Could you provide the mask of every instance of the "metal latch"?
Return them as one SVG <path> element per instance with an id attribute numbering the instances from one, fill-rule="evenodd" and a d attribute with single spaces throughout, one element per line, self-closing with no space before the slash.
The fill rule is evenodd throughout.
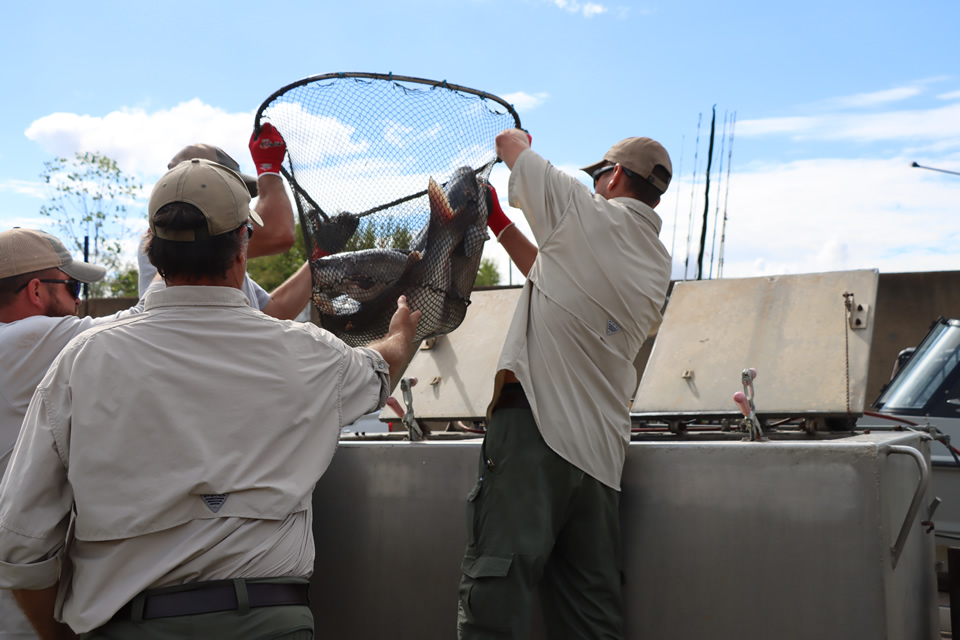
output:
<path id="1" fill-rule="evenodd" d="M 869 309 L 869 305 L 854 302 L 854 293 L 844 293 L 845 305 L 847 311 L 849 328 L 854 330 L 865 329 L 867 326 L 867 322 Z"/>
<path id="2" fill-rule="evenodd" d="M 744 440 L 755 441 L 765 441 L 768 439 L 763 436 L 761 426 L 755 414 L 754 395 L 753 381 L 757 375 L 756 369 L 752 368 L 747 368 L 742 371 L 741 379 L 743 391 L 734 394 L 733 399 L 744 416 L 742 426 L 748 431 L 748 437 Z"/>
<path id="3" fill-rule="evenodd" d="M 405 378 L 401 379 L 400 385 L 406 409 L 402 418 L 403 423 L 407 429 L 410 441 L 418 441 L 423 440 L 423 433 L 415 417 L 413 406 L 412 387 L 417 384 L 417 378 Z"/>

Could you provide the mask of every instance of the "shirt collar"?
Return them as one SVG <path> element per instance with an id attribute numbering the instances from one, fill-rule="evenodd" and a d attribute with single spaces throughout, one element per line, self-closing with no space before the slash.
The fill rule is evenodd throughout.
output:
<path id="1" fill-rule="evenodd" d="M 147 293 L 144 304 L 145 310 L 162 307 L 179 306 L 204 306 L 249 307 L 249 302 L 241 290 L 232 287 L 218 286 L 173 286 L 160 290 Z"/>
<path id="2" fill-rule="evenodd" d="M 636 199 L 627 197 L 616 197 L 611 200 L 623 205 L 632 213 L 640 217 L 652 225 L 658 236 L 661 230 L 662 222 L 660 217 L 654 210 L 646 204 Z"/>

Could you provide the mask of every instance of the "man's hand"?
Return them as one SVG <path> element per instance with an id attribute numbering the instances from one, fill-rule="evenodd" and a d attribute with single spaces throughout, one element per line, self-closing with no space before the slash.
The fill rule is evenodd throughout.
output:
<path id="1" fill-rule="evenodd" d="M 495 149 L 498 156 L 512 170 L 514 164 L 520 153 L 531 146 L 532 138 L 527 132 L 520 129 L 509 129 L 503 131 L 495 137 Z"/>
<path id="2" fill-rule="evenodd" d="M 264 123 L 261 128 L 258 136 L 256 131 L 252 134 L 249 144 L 251 155 L 256 167 L 258 177 L 267 174 L 280 175 L 280 167 L 286 153 L 286 143 L 278 130 L 269 123 Z"/>
<path id="3" fill-rule="evenodd" d="M 407 343 L 412 343 L 419 320 L 422 314 L 420 310 L 412 311 L 409 309 L 406 296 L 400 296 L 398 300 L 398 306 L 391 320 L 386 338 L 389 339 L 395 335 Z"/>

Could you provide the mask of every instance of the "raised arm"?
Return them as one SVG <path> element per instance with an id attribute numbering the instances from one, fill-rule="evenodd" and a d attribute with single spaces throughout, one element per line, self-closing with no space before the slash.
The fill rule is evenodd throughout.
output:
<path id="1" fill-rule="evenodd" d="M 368 345 L 368 347 L 379 352 L 390 368 L 390 394 L 394 390 L 416 351 L 417 346 L 413 341 L 421 314 L 420 310 L 410 312 L 405 295 L 398 298 L 398 307 L 391 320 L 387 334 L 383 338 Z"/>
<path id="2" fill-rule="evenodd" d="M 257 172 L 258 200 L 255 209 L 264 222 L 264 227 L 258 228 L 248 245 L 248 258 L 281 253 L 293 246 L 295 239 L 293 210 L 282 179 L 280 175 L 280 167 L 286 152 L 286 145 L 280 133 L 269 123 L 264 123 L 259 131 L 252 134 L 249 147 Z"/>
<path id="3" fill-rule="evenodd" d="M 270 302 L 261 310 L 266 314 L 279 319 L 294 319 L 309 302 L 312 289 L 311 273 L 309 267 L 309 262 L 305 262 L 298 270 L 278 287 L 270 293 Z"/>
<path id="4" fill-rule="evenodd" d="M 496 190 L 493 186 L 489 185 L 492 198 L 492 209 L 488 221 L 488 226 L 495 235 L 497 240 L 506 251 L 513 262 L 526 278 L 538 254 L 538 247 L 528 239 L 504 213 L 500 204 Z"/>

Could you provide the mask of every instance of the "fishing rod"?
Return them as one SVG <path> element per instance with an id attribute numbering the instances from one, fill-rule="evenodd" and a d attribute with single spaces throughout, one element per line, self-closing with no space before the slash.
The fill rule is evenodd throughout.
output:
<path id="1" fill-rule="evenodd" d="M 679 181 L 675 190 L 677 193 L 673 226 L 672 240 L 670 253 L 671 257 L 671 273 L 672 271 L 672 262 L 675 255 L 675 245 L 677 225 L 679 204 Z M 676 174 L 678 176 L 682 176 L 682 170 L 685 138 L 685 137 L 682 134 L 681 141 L 681 149 L 679 169 Z"/>
<path id="2" fill-rule="evenodd" d="M 730 143 L 728 151 L 727 173 L 726 188 L 724 200 L 724 205 L 723 222 L 721 231 L 720 252 L 718 263 L 718 278 L 722 277 L 725 241 L 725 230 L 727 219 L 727 205 L 729 193 L 730 173 L 730 168 L 732 164 L 732 153 L 734 138 L 735 125 L 737 112 L 733 111 L 731 118 L 731 122 Z"/>
<path id="3" fill-rule="evenodd" d="M 690 251 L 690 245 L 692 234 L 692 224 L 695 199 L 697 172 L 700 129 L 702 118 L 702 111 L 698 116 L 697 132 L 695 146 L 695 152 L 693 173 L 690 210 L 688 221 L 688 231 L 686 251 L 684 266 L 683 280 L 687 280 L 687 275 L 689 263 Z"/>
<path id="4" fill-rule="evenodd" d="M 726 137 L 726 131 L 728 114 L 725 109 L 721 139 L 720 162 L 718 173 L 717 190 L 715 210 L 713 232 L 711 244 L 710 266 L 708 279 L 712 279 L 714 261 L 715 257 L 717 229 L 719 219 L 721 186 L 723 174 L 723 167 L 724 145 Z"/>

